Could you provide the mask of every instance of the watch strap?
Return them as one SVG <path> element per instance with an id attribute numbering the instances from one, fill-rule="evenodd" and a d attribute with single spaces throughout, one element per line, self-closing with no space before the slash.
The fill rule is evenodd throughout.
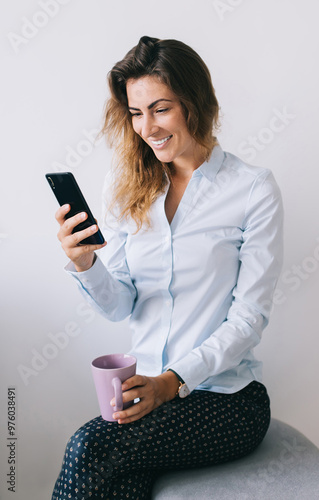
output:
<path id="1" fill-rule="evenodd" d="M 175 374 L 179 381 L 183 384 L 185 384 L 185 382 L 179 374 L 172 369 L 170 368 L 168 369 L 167 370 L 167 371 L 171 371 Z"/>

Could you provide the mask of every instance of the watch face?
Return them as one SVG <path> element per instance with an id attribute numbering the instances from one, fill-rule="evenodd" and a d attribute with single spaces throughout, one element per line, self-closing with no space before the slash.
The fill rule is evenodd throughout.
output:
<path id="1" fill-rule="evenodd" d="M 190 391 L 187 386 L 188 385 L 184 384 L 180 387 L 179 393 L 179 397 L 183 398 L 187 397 L 190 393 Z"/>

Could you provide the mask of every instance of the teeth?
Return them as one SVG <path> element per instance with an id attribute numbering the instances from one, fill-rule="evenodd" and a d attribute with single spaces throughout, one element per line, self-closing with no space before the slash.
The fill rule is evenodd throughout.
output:
<path id="1" fill-rule="evenodd" d="M 157 141 L 153 141 L 152 140 L 153 144 L 158 145 L 160 145 L 167 141 L 169 139 L 170 139 L 171 136 L 169 136 L 161 140 Z"/>

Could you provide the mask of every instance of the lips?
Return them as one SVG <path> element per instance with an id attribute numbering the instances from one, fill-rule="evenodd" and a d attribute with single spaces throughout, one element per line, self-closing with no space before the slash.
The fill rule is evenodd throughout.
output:
<path id="1" fill-rule="evenodd" d="M 151 143 L 156 147 L 157 145 L 157 147 L 161 146 L 166 143 L 167 143 L 168 140 L 171 139 L 172 135 L 168 136 L 162 139 L 160 139 L 156 141 L 151 141 Z"/>

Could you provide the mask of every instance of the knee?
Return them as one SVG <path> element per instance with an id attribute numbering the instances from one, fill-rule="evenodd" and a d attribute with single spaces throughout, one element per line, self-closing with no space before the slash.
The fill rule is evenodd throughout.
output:
<path id="1" fill-rule="evenodd" d="M 106 422 L 100 417 L 97 417 L 80 428 L 72 435 L 67 444 L 65 454 L 65 460 L 72 463 L 76 462 L 77 464 L 87 462 L 96 463 L 102 461 L 110 461 L 113 463 L 123 462 L 128 452 L 127 441 L 128 430 L 124 429 L 116 423 Z M 132 446 L 132 438 L 128 441 Z"/>
<path id="2" fill-rule="evenodd" d="M 101 447 L 102 445 L 100 437 L 102 435 L 100 418 L 97 418 L 80 427 L 70 438 L 67 444 L 65 452 L 65 461 L 67 461 L 71 464 L 77 463 L 77 464 L 92 460 L 92 458 L 98 451 L 101 452 Z"/>

